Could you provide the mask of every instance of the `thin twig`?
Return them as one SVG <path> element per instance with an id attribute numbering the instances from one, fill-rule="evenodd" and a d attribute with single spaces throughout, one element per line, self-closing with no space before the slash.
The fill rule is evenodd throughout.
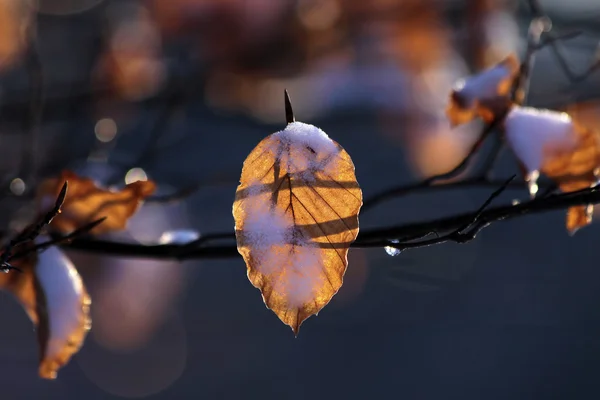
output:
<path id="1" fill-rule="evenodd" d="M 385 201 L 405 195 L 410 194 L 415 194 L 424 191 L 431 193 L 435 191 L 447 191 L 468 188 L 488 188 L 501 186 L 503 181 L 494 180 L 481 177 L 476 177 L 447 183 L 429 186 L 419 183 L 407 185 L 389 189 L 376 194 L 366 199 L 361 210 L 362 214 Z M 519 190 L 527 188 L 525 181 L 512 181 L 507 187 L 507 189 Z M 541 188 L 547 185 L 540 183 L 539 186 Z"/>
<path id="2" fill-rule="evenodd" d="M 19 173 L 29 187 L 35 187 L 35 183 L 33 180 L 36 176 L 40 157 L 39 154 L 39 140 L 44 102 L 44 84 L 42 62 L 38 51 L 36 15 L 34 12 L 27 28 L 27 36 L 29 40 L 29 45 L 26 55 L 25 63 L 29 78 L 29 112 L 26 124 L 22 155 L 21 158 L 21 165 Z"/>
<path id="3" fill-rule="evenodd" d="M 50 240 L 43 242 L 39 243 L 24 251 L 16 253 L 9 257 L 8 261 L 10 261 L 22 258 L 34 252 L 38 251 L 42 251 L 50 247 L 67 243 L 77 237 L 81 237 L 89 232 L 97 226 L 101 224 L 108 217 L 103 217 L 93 221 L 65 236 L 58 236 Z"/>
<path id="4" fill-rule="evenodd" d="M 455 167 L 451 170 L 447 172 L 430 177 L 417 183 L 390 188 L 376 194 L 370 197 L 365 200 L 362 208 L 362 212 L 369 210 L 387 200 L 411 193 L 430 188 L 443 189 L 451 188 L 463 185 L 466 186 L 478 186 L 482 184 L 489 185 L 483 178 L 475 178 L 472 180 L 466 180 L 455 182 L 449 182 L 444 184 L 436 185 L 437 182 L 455 177 L 464 171 L 485 140 L 490 134 L 499 125 L 500 117 L 486 125 L 478 139 L 472 146 L 464 159 Z"/>
<path id="5" fill-rule="evenodd" d="M 551 21 L 544 15 L 538 15 L 534 10 L 535 17 L 531 22 L 528 29 L 527 46 L 526 52 L 524 60 L 521 64 L 520 72 L 515 82 L 513 89 L 512 98 L 515 103 L 521 105 L 527 104 L 528 101 L 529 89 L 531 78 L 531 73 L 533 69 L 535 61 L 535 55 L 540 48 L 541 38 L 543 33 L 548 30 L 551 25 Z M 535 9 L 533 5 L 531 9 Z"/>
<path id="6" fill-rule="evenodd" d="M 185 199 L 200 189 L 203 186 L 199 184 L 194 184 L 185 187 L 172 193 L 165 195 L 156 195 L 148 197 L 145 201 L 145 203 L 157 203 L 162 204 L 180 201 Z"/>
<path id="7" fill-rule="evenodd" d="M 425 247 L 450 241 L 458 243 L 465 243 L 474 239 L 478 232 L 491 223 L 483 219 L 483 214 L 493 200 L 497 198 L 517 176 L 513 175 L 510 179 L 506 180 L 498 189 L 494 191 L 476 212 L 472 214 L 472 218 L 467 221 L 462 225 L 446 235 L 439 235 L 435 238 L 414 242 L 415 238 L 411 238 L 402 242 L 394 239 L 388 247 L 393 247 L 399 250 L 414 248 Z M 432 231 L 436 233 L 439 231 Z"/>
<path id="8" fill-rule="evenodd" d="M 572 70 L 567 59 L 568 58 L 564 53 L 560 43 L 561 41 L 573 38 L 579 36 L 579 30 L 556 36 L 550 35 L 543 41 L 540 44 L 536 50 L 549 45 L 561 69 L 570 81 L 572 83 L 577 83 L 586 79 L 594 72 L 600 68 L 600 58 L 597 54 L 594 60 L 590 64 L 582 73 L 578 74 Z M 528 0 L 528 4 L 532 12 L 537 19 L 541 17 L 549 19 L 538 0 Z"/>
<path id="9" fill-rule="evenodd" d="M 28 227 L 10 241 L 6 246 L 0 256 L 0 267 L 5 273 L 12 269 L 19 269 L 9 264 L 9 261 L 13 258 L 12 250 L 19 245 L 34 240 L 41 232 L 44 227 L 50 224 L 54 217 L 60 213 L 67 193 L 68 183 L 65 181 L 52 209 L 42 216 L 38 222 Z"/>

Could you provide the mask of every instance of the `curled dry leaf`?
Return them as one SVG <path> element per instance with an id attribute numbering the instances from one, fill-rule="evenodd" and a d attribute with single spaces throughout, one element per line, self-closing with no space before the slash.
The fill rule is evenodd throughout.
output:
<path id="1" fill-rule="evenodd" d="M 467 123 L 478 117 L 489 123 L 497 116 L 506 111 L 512 103 L 511 94 L 514 80 L 518 76 L 520 67 L 519 60 L 515 54 L 511 54 L 498 64 L 479 73 L 457 82 L 452 90 L 449 103 L 446 109 L 447 116 L 452 126 Z"/>
<path id="2" fill-rule="evenodd" d="M 594 131 L 577 124 L 567 113 L 524 107 L 513 107 L 505 119 L 505 131 L 507 140 L 523 167 L 531 196 L 534 197 L 537 192 L 537 180 L 541 172 L 553 180 L 564 193 L 588 188 L 597 184 L 600 164 L 600 136 Z M 590 223 L 593 209 L 593 205 L 587 206 L 577 206 L 569 208 L 567 215 L 567 230 L 572 234 L 578 229 Z"/>
<path id="3" fill-rule="evenodd" d="M 91 321 L 89 316 L 90 298 L 77 271 L 69 259 L 57 247 L 51 247 L 43 252 L 18 261 L 14 264 L 23 271 L 0 274 L 0 287 L 14 295 L 24 308 L 36 329 L 40 351 L 39 376 L 48 379 L 55 379 L 58 371 L 80 349 L 91 326 Z"/>
<path id="4" fill-rule="evenodd" d="M 155 191 L 156 185 L 151 181 L 138 181 L 127 185 L 119 191 L 115 191 L 99 187 L 93 180 L 79 176 L 69 171 L 65 171 L 58 177 L 49 179 L 42 183 L 38 190 L 38 207 L 40 212 L 45 212 L 54 201 L 64 182 L 69 181 L 69 192 L 61 209 L 62 212 L 55 217 L 52 223 L 52 228 L 62 233 L 69 233 L 89 223 L 102 217 L 107 217 L 103 222 L 91 230 L 91 234 L 100 234 L 125 228 L 128 220 L 138 209 L 144 199 L 149 196 Z"/>
<path id="5" fill-rule="evenodd" d="M 341 287 L 347 266 L 347 255 L 350 244 L 356 239 L 358 232 L 358 215 L 362 202 L 362 193 L 356 180 L 353 163 L 346 151 L 317 127 L 299 122 L 292 122 L 283 130 L 273 134 L 261 141 L 245 160 L 233 208 L 238 250 L 246 262 L 248 278 L 254 286 L 261 290 L 264 302 L 286 324 L 297 334 L 303 321 L 323 308 Z"/>

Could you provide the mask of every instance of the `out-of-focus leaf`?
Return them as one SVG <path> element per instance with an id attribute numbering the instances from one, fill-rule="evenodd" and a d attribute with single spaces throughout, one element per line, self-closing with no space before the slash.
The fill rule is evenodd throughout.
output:
<path id="1" fill-rule="evenodd" d="M 238 250 L 246 262 L 248 277 L 252 284 L 261 291 L 265 304 L 297 334 L 303 321 L 323 308 L 341 287 L 347 264 L 347 250 L 358 234 L 358 215 L 362 202 L 362 193 L 356 179 L 352 160 L 344 149 L 315 126 L 293 121 L 283 130 L 273 134 L 261 141 L 245 160 L 233 207 Z"/>
<path id="2" fill-rule="evenodd" d="M 454 126 L 469 122 L 478 117 L 489 123 L 497 116 L 508 109 L 511 104 L 511 91 L 514 79 L 518 76 L 520 63 L 516 55 L 512 54 L 496 65 L 470 77 L 458 81 L 451 92 L 450 101 L 446 109 L 446 113 L 450 123 Z"/>
<path id="3" fill-rule="evenodd" d="M 505 130 L 507 140 L 526 172 L 526 177 L 531 195 L 535 196 L 537 189 L 537 177 L 542 173 L 554 180 L 563 192 L 569 192 L 591 187 L 597 183 L 600 164 L 600 137 L 597 132 L 584 127 L 577 123 L 566 113 L 525 107 L 513 107 L 505 120 Z M 567 230 L 572 234 L 578 229 L 590 223 L 593 210 L 593 205 L 571 207 L 567 214 Z"/>
<path id="4" fill-rule="evenodd" d="M 99 58 L 94 77 L 102 87 L 111 89 L 116 97 L 130 101 L 139 101 L 154 95 L 164 88 L 167 76 L 167 69 L 162 56 L 162 42 L 160 33 L 144 2 L 110 2 L 105 9 L 107 20 L 104 40 L 107 44 Z"/>
<path id="5" fill-rule="evenodd" d="M 91 326 L 89 314 L 90 298 L 77 271 L 69 259 L 56 247 L 51 247 L 46 250 L 14 263 L 22 270 L 0 275 L 0 288 L 9 291 L 20 302 L 34 325 L 37 332 L 40 354 L 39 375 L 46 379 L 55 379 L 58 371 L 80 349 Z"/>
<path id="6" fill-rule="evenodd" d="M 31 24 L 33 2 L 28 0 L 0 0 L 0 70 L 4 70 L 11 66 L 21 58 L 26 49 L 28 25 Z"/>
<path id="7" fill-rule="evenodd" d="M 92 179 L 80 177 L 69 171 L 64 171 L 59 177 L 48 179 L 39 186 L 38 193 L 38 209 L 43 213 L 52 204 L 64 182 L 69 181 L 69 193 L 61 209 L 62 212 L 53 219 L 52 228 L 63 233 L 68 233 L 101 217 L 106 217 L 106 220 L 92 230 L 91 234 L 100 234 L 125 228 L 128 220 L 138 209 L 142 201 L 155 191 L 156 185 L 151 181 L 138 181 L 127 185 L 119 191 L 114 191 L 99 187 Z"/>

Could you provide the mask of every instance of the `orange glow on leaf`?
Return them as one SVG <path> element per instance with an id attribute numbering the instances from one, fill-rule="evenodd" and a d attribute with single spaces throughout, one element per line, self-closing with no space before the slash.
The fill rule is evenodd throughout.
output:
<path id="1" fill-rule="evenodd" d="M 600 136 L 594 131 L 573 123 L 576 140 L 574 149 L 561 152 L 548 152 L 544 158 L 541 172 L 554 180 L 563 192 L 570 192 L 592 187 L 598 180 L 597 174 L 600 167 Z M 593 210 L 593 205 L 586 206 L 576 206 L 568 209 L 566 226 L 569 233 L 573 234 L 577 230 L 591 223 Z"/>
<path id="2" fill-rule="evenodd" d="M 69 362 L 71 358 L 81 347 L 91 326 L 89 311 L 91 300 L 77 271 L 68 258 L 57 247 L 51 247 L 45 251 L 14 263 L 22 272 L 12 272 L 0 275 L 0 288 L 9 292 L 18 300 L 28 315 L 36 330 L 40 352 L 39 357 L 39 376 L 46 379 L 55 379 L 60 368 Z"/>
<path id="3" fill-rule="evenodd" d="M 293 121 L 282 131 L 273 134 L 261 141 L 245 160 L 233 208 L 238 250 L 246 262 L 248 278 L 261 292 L 266 306 L 297 334 L 303 321 L 321 310 L 340 289 L 347 266 L 347 254 L 351 243 L 356 239 L 358 232 L 358 215 L 362 202 L 362 193 L 356 179 L 352 160 L 345 150 L 316 127 Z"/>
<path id="4" fill-rule="evenodd" d="M 59 177 L 48 179 L 40 185 L 38 192 L 38 207 L 41 212 L 45 211 L 50 199 L 54 199 L 65 181 L 69 182 L 69 190 L 60 212 L 53 220 L 51 226 L 54 229 L 63 233 L 68 233 L 99 218 L 106 217 L 106 220 L 91 230 L 91 234 L 100 234 L 122 229 L 126 227 L 128 219 L 135 214 L 144 199 L 152 194 L 157 187 L 153 181 L 139 181 L 128 184 L 118 192 L 99 187 L 92 179 L 80 177 L 69 171 L 64 171 Z"/>
<path id="5" fill-rule="evenodd" d="M 479 73 L 458 82 L 455 88 L 451 93 L 449 103 L 446 109 L 446 114 L 452 126 L 456 126 L 469 122 L 478 117 L 488 123 L 511 106 L 511 90 L 515 79 L 518 75 L 520 67 L 519 60 L 515 54 L 511 54 L 498 64 Z"/>
<path id="6" fill-rule="evenodd" d="M 562 192 L 570 192 L 585 189 L 594 186 L 598 180 L 600 165 L 600 137 L 596 131 L 584 127 L 572 119 L 570 115 L 566 113 L 529 107 L 514 106 L 506 117 L 505 124 L 505 134 L 507 141 L 520 162 L 530 189 L 530 195 L 535 196 L 537 189 L 537 179 L 540 173 L 546 175 L 556 183 Z M 571 235 L 578 229 L 591 223 L 593 205 L 570 207 L 567 216 L 567 229 Z"/>

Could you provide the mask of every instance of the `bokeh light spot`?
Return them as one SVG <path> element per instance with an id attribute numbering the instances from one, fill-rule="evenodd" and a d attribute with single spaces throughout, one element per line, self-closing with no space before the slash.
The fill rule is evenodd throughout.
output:
<path id="1" fill-rule="evenodd" d="M 26 188 L 26 186 L 23 180 L 19 178 L 16 178 L 11 181 L 10 186 L 10 191 L 15 195 L 20 196 L 25 192 Z"/>
<path id="2" fill-rule="evenodd" d="M 115 137 L 117 133 L 117 127 L 116 122 L 112 119 L 108 118 L 104 118 L 96 122 L 95 128 L 95 134 L 97 139 L 101 142 L 106 143 L 112 141 Z"/>
<path id="3" fill-rule="evenodd" d="M 181 317 L 174 313 L 147 342 L 141 347 L 127 351 L 120 351 L 105 348 L 95 340 L 94 331 L 77 357 L 77 363 L 87 378 L 102 390 L 113 395 L 128 398 L 141 398 L 156 394 L 166 389 L 175 383 L 185 370 L 188 354 L 187 333 Z"/>

